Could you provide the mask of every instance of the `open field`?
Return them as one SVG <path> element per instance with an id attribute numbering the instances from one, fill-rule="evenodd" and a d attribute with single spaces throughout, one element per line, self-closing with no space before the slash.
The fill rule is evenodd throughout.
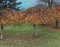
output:
<path id="1" fill-rule="evenodd" d="M 32 25 L 28 24 L 24 24 L 20 25 L 11 25 L 7 26 L 9 25 L 5 26 L 4 31 L 4 39 L 2 40 L 0 40 L 0 47 L 60 47 L 60 33 L 57 28 L 57 30 L 55 29 L 51 29 L 53 30 L 49 29 L 48 29 L 44 27 L 44 28 L 39 26 L 38 28 L 37 26 L 37 32 L 39 35 L 40 36 L 36 38 L 35 36 L 34 38 L 34 29 Z"/>

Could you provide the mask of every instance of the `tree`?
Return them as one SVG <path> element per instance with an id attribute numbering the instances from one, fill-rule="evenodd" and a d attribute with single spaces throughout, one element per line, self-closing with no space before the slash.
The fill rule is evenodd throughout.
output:
<path id="1" fill-rule="evenodd" d="M 15 7 L 20 4 L 22 3 L 20 2 L 16 3 L 17 0 L 0 0 L 0 11 L 3 11 L 4 10 L 8 8 L 16 10 L 18 10 L 20 9 Z M 2 38 L 3 34 L 2 35 L 4 27 L 2 22 L 5 17 L 3 13 L 4 12 L 0 12 L 1 20 L 2 20 L 1 23 L 1 30 L 2 30 L 0 34 L 1 36 L 1 40 L 3 37 Z"/>
<path id="2" fill-rule="evenodd" d="M 11 9 L 18 10 L 20 9 L 15 6 L 22 4 L 21 3 L 23 2 L 20 2 L 16 3 L 17 0 L 0 0 L 0 4 L 2 5 L 0 9 L 10 8 Z"/>
<path id="3" fill-rule="evenodd" d="M 58 6 L 57 8 L 56 6 L 57 13 L 55 14 L 58 16 L 54 19 L 56 19 L 55 22 L 55 27 L 58 28 L 58 26 L 60 18 L 60 6 Z"/>
<path id="4" fill-rule="evenodd" d="M 48 3 L 48 7 L 50 8 L 55 4 L 54 0 L 40 0 L 47 3 Z"/>
<path id="5" fill-rule="evenodd" d="M 56 6 L 58 6 L 58 2 L 57 4 L 54 0 L 40 0 L 48 3 L 48 7 L 51 9 L 53 5 Z M 55 27 L 58 28 L 58 25 L 59 21 L 57 17 L 56 16 L 55 14 L 55 20 L 54 24 L 55 22 Z M 53 16 L 53 15 L 52 14 L 52 16 Z"/>

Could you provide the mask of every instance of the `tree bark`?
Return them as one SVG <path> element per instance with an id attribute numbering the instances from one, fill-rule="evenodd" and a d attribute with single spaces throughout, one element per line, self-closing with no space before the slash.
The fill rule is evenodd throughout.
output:
<path id="1" fill-rule="evenodd" d="M 3 39 L 3 23 L 1 23 L 1 28 L 0 39 Z"/>
<path id="2" fill-rule="evenodd" d="M 55 22 L 55 27 L 58 28 L 58 25 L 59 21 L 57 19 Z"/>
<path id="3" fill-rule="evenodd" d="M 34 31 L 34 36 L 37 37 L 38 37 L 38 33 L 36 27 L 35 23 L 34 25 L 33 23 Z"/>
<path id="4" fill-rule="evenodd" d="M 50 0 L 48 2 L 48 7 L 51 8 L 52 6 L 52 2 L 54 1 Z"/>

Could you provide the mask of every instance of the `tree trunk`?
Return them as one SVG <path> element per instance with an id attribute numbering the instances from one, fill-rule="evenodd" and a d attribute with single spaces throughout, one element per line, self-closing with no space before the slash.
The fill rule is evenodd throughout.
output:
<path id="1" fill-rule="evenodd" d="M 1 28 L 0 39 L 3 39 L 3 23 L 1 23 Z"/>
<path id="2" fill-rule="evenodd" d="M 34 31 L 34 36 L 37 37 L 38 37 L 38 33 L 36 27 L 35 23 L 34 25 L 33 23 Z"/>
<path id="3" fill-rule="evenodd" d="M 49 0 L 48 3 L 48 7 L 51 8 L 52 6 L 52 0 Z"/>
<path id="4" fill-rule="evenodd" d="M 55 27 L 58 28 L 58 25 L 59 21 L 57 19 L 55 22 Z"/>

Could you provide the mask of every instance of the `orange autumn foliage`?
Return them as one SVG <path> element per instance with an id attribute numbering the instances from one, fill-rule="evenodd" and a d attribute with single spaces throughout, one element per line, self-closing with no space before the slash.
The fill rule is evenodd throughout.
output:
<path id="1" fill-rule="evenodd" d="M 2 10 L 1 12 L 0 10 L 1 15 L 0 13 L 0 23 L 6 24 L 10 24 L 21 23 L 22 21 L 22 17 L 23 19 L 24 15 L 22 12 L 18 11 L 14 11 L 10 10 L 11 11 L 6 10 Z"/>
<path id="2" fill-rule="evenodd" d="M 54 23 L 54 21 L 57 19 L 60 20 L 60 14 L 56 8 L 56 7 L 53 7 L 54 8 L 48 9 L 46 10 L 46 8 L 40 8 L 37 10 L 36 8 L 34 9 L 34 8 L 33 8 L 29 10 L 30 9 L 26 10 L 27 12 L 14 11 L 14 10 L 2 10 L 2 11 L 0 11 L 0 23 L 3 23 L 3 24 L 16 24 L 16 23 L 19 23 L 20 24 L 20 23 L 28 22 L 32 24 L 35 24 L 38 25 L 44 23 L 44 24 L 48 24 L 48 23 Z M 29 13 L 29 12 L 31 12 Z M 35 9 L 36 9 L 36 10 Z M 28 14 L 27 13 L 28 13 Z"/>

